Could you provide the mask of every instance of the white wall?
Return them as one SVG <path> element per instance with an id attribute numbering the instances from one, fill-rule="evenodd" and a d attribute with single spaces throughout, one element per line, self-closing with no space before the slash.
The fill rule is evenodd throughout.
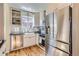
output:
<path id="1" fill-rule="evenodd" d="M 34 20 L 35 22 L 35 26 L 39 26 L 40 24 L 40 13 L 38 12 L 33 13 L 35 14 Z"/>
<path id="2" fill-rule="evenodd" d="M 73 4 L 73 11 L 72 18 L 73 16 L 72 21 L 72 27 L 73 25 L 72 30 L 73 31 L 72 35 L 73 43 L 72 41 L 73 45 L 73 55 L 79 56 L 79 4 Z"/>
<path id="3" fill-rule="evenodd" d="M 4 7 L 3 3 L 0 3 L 0 40 L 3 40 L 4 38 L 4 12 L 3 9 L 4 11 L 3 5 Z M 6 55 L 2 53 L 5 52 L 5 42 L 0 49 L 0 56 Z"/>
<path id="4" fill-rule="evenodd" d="M 9 51 L 10 47 L 10 22 L 11 18 L 9 17 L 11 17 L 10 12 L 10 8 L 8 4 L 4 4 L 4 38 L 6 41 L 6 51 Z"/>
<path id="5" fill-rule="evenodd" d="M 4 4 L 0 3 L 0 40 L 3 39 L 4 39 L 4 19 L 3 12 L 4 14 L 3 9 L 3 5 Z"/>
<path id="6" fill-rule="evenodd" d="M 59 9 L 65 8 L 66 7 L 70 5 L 70 3 L 50 3 L 48 6 L 47 13 L 50 13 Z"/>

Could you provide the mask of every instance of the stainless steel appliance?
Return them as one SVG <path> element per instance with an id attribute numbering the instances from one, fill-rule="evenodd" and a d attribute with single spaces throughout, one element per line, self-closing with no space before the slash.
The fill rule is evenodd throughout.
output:
<path id="1" fill-rule="evenodd" d="M 65 8 L 58 10 L 57 10 L 52 13 L 47 15 L 45 18 L 46 22 L 45 20 L 46 25 L 45 23 L 46 27 L 46 36 L 45 34 L 46 42 L 45 41 L 46 49 L 46 55 L 49 56 L 67 56 L 72 55 L 72 8 L 70 7 L 65 7 Z"/>

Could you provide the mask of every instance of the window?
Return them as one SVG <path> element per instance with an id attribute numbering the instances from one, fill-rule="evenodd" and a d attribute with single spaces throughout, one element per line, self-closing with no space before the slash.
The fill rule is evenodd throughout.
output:
<path id="1" fill-rule="evenodd" d="M 24 33 L 28 32 L 32 32 L 32 30 L 34 26 L 34 15 L 32 13 L 31 16 L 26 15 L 22 15 L 22 30 Z"/>

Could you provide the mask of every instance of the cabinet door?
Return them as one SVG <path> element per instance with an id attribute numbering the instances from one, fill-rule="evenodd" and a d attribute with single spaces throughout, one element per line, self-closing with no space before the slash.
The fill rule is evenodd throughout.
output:
<path id="1" fill-rule="evenodd" d="M 19 36 L 18 34 L 16 37 L 16 48 L 18 48 L 22 47 L 23 42 L 21 41 L 23 40 L 21 35 Z"/>
<path id="2" fill-rule="evenodd" d="M 33 37 L 29 37 L 29 42 L 31 43 L 29 43 L 31 46 L 36 44 L 36 40 L 34 35 Z"/>
<path id="3" fill-rule="evenodd" d="M 10 43 L 11 47 L 11 50 L 15 49 L 15 36 L 12 35 L 11 38 L 11 45 Z"/>
<path id="4" fill-rule="evenodd" d="M 20 48 L 23 46 L 23 40 L 21 35 L 12 35 L 11 38 L 11 50 L 15 49 Z"/>
<path id="5" fill-rule="evenodd" d="M 36 44 L 36 41 L 35 37 L 30 37 L 32 36 L 28 37 L 24 37 L 23 44 L 24 47 L 28 47 Z"/>
<path id="6" fill-rule="evenodd" d="M 23 43 L 23 47 L 28 47 L 29 45 L 29 38 L 28 37 L 24 37 Z"/>

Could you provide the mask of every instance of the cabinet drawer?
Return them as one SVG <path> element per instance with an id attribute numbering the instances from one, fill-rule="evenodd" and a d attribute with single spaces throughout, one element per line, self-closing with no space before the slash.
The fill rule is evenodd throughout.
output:
<path id="1" fill-rule="evenodd" d="M 23 43 L 24 47 L 26 47 L 31 46 L 36 44 L 36 41 L 34 37 L 29 37 L 31 38 L 27 37 L 28 38 L 24 38 L 23 42 L 24 40 L 24 45 Z"/>

